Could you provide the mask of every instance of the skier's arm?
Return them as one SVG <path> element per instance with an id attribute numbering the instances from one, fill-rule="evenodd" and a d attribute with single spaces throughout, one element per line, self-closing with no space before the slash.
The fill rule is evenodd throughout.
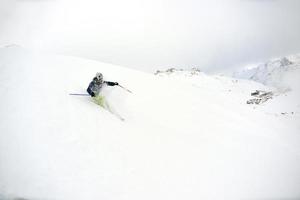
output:
<path id="1" fill-rule="evenodd" d="M 109 86 L 112 86 L 119 85 L 118 82 L 115 82 L 105 81 L 103 82 Z"/>
<path id="2" fill-rule="evenodd" d="M 87 88 L 87 90 L 88 94 L 92 96 L 93 98 L 95 95 L 95 93 L 89 88 Z"/>

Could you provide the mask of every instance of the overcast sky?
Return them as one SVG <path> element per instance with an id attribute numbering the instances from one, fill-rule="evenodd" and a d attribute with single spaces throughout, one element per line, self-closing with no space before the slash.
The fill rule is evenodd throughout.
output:
<path id="1" fill-rule="evenodd" d="M 25 47 L 56 53 L 83 57 L 121 65 L 151 72 L 160 69 L 171 67 L 178 67 L 182 68 L 197 67 L 207 71 L 223 68 L 229 68 L 267 60 L 272 57 L 291 54 L 300 53 L 300 0 L 180 0 L 84 0 L 80 1 L 70 0 L 0 0 L 0 45 L 15 43 Z"/>

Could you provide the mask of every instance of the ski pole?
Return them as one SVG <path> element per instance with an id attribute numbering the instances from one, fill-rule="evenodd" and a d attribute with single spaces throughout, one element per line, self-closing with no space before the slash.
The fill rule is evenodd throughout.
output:
<path id="1" fill-rule="evenodd" d="M 73 93 L 68 94 L 70 95 L 83 96 L 89 96 L 89 94 L 85 94 Z"/>
<path id="2" fill-rule="evenodd" d="M 118 85 L 118 86 L 130 93 L 132 93 L 130 90 L 126 88 L 119 84 Z"/>

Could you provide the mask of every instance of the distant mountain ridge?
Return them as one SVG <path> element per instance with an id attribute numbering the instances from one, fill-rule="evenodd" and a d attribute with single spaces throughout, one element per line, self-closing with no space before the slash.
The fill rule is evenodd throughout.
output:
<path id="1" fill-rule="evenodd" d="M 300 63 L 300 54 L 296 54 L 294 55 L 286 56 L 278 58 L 272 59 L 265 63 L 259 64 L 255 66 L 248 66 L 240 70 L 233 73 L 233 77 L 238 78 L 247 79 L 262 83 L 269 86 L 272 86 L 282 91 L 286 91 L 297 88 L 299 87 Z"/>
<path id="2" fill-rule="evenodd" d="M 175 74 L 179 75 L 192 76 L 198 75 L 203 72 L 198 68 L 184 69 L 178 68 L 180 69 L 176 68 L 170 68 L 166 70 L 157 70 L 154 74 L 154 75 L 163 76 L 173 75 Z"/>

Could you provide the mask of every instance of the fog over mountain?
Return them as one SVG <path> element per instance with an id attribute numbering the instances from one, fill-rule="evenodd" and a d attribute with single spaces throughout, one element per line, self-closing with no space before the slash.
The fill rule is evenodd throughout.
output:
<path id="1" fill-rule="evenodd" d="M 173 1 L 161 0 L 148 1 L 144 0 L 127 0 L 98 1 L 90 0 L 85 1 L 55 0 L 2 0 L 0 4 L 0 45 L 16 44 L 26 47 L 49 52 L 82 57 L 121 65 L 145 71 L 152 71 L 172 67 L 179 67 L 183 68 L 196 67 L 209 71 L 224 69 L 267 60 L 272 57 L 300 53 L 300 2 L 296 0 L 247 0 L 215 1 L 177 0 Z"/>

